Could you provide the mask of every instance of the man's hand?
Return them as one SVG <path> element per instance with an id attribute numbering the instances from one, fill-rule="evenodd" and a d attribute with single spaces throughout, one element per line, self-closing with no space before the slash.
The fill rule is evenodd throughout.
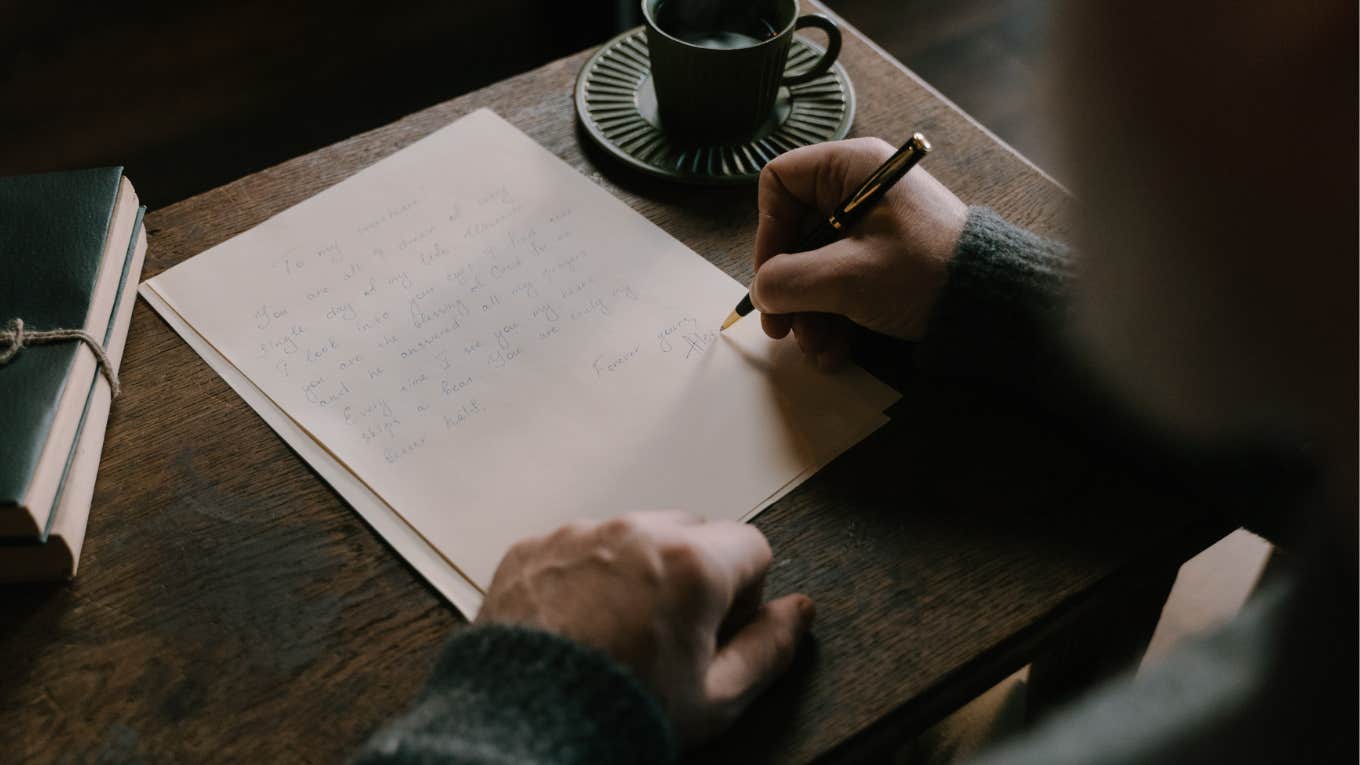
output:
<path id="1" fill-rule="evenodd" d="M 544 537 L 522 540 L 507 553 L 493 579 L 477 621 L 521 625 L 551 631 L 601 650 L 632 669 L 658 696 L 685 745 L 696 745 L 722 730 L 790 663 L 800 637 L 809 629 L 814 613 L 812 602 L 804 595 L 791 595 L 763 604 L 763 580 L 772 555 L 764 536 L 755 527 L 735 522 L 708 522 L 678 510 L 633 513 L 603 522 L 577 522 Z"/>
<path id="2" fill-rule="evenodd" d="M 765 166 L 759 178 L 759 217 L 755 251 L 756 276 L 751 288 L 752 303 L 761 311 L 765 333 L 778 340 L 793 330 L 803 351 L 824 367 L 836 366 L 848 356 L 849 321 L 893 337 L 914 340 L 922 336 L 967 217 L 967 206 L 922 168 L 913 168 L 853 230 L 847 238 L 810 252 L 792 252 L 810 218 L 825 217 L 895 150 L 880 139 L 864 138 L 798 148 L 778 157 Z"/>

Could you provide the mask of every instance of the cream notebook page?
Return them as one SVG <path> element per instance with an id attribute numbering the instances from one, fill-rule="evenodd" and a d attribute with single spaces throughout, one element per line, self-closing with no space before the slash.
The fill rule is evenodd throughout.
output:
<path id="1" fill-rule="evenodd" d="M 352 476 L 348 500 L 359 485 L 478 591 L 485 589 L 500 558 L 513 541 L 577 518 L 601 518 L 636 509 L 679 506 L 710 518 L 749 518 L 880 425 L 895 393 L 858 368 L 827 376 L 805 364 L 791 341 L 770 342 L 751 319 L 720 335 L 715 326 L 742 295 L 742 286 L 487 110 L 457 121 L 316 196 L 150 280 L 142 292 L 170 321 L 230 382 L 309 461 L 325 460 Z M 408 546 L 379 529 L 406 556 Z"/>

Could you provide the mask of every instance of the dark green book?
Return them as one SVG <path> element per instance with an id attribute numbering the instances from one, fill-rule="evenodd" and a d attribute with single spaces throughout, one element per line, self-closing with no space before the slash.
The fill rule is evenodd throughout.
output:
<path id="1" fill-rule="evenodd" d="M 27 329 L 83 328 L 96 338 L 106 338 L 125 275 L 127 255 L 139 214 L 138 198 L 119 167 L 0 178 L 0 325 L 8 326 L 14 318 L 22 319 Z M 0 367 L 0 517 L 0 538 L 45 540 L 65 476 L 75 455 L 81 424 L 99 366 L 93 352 L 78 340 L 25 347 Z"/>
<path id="2" fill-rule="evenodd" d="M 96 372 L 81 414 L 73 453 L 66 465 L 43 539 L 0 539 L 0 584 L 15 581 L 51 581 L 73 578 L 77 572 L 89 517 L 112 399 L 110 382 Z M 101 342 L 108 357 L 115 366 L 120 363 L 130 326 L 138 282 L 147 248 L 147 239 L 142 222 L 143 207 L 139 211 L 122 269 L 122 276 L 111 322 Z"/>

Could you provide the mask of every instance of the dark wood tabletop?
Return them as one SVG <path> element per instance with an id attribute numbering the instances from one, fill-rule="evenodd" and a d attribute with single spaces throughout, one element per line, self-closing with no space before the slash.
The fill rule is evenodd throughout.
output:
<path id="1" fill-rule="evenodd" d="M 79 577 L 67 584 L 0 587 L 0 760 L 339 762 L 416 694 L 443 641 L 464 623 L 146 304 L 138 302 L 122 371 L 123 396 L 113 406 Z M 1214 539 L 1222 527 L 1204 523 L 1189 502 L 1153 489 L 1069 430 L 1000 393 L 962 388 L 906 373 L 895 381 L 905 393 L 890 423 L 757 519 L 776 552 L 768 592 L 805 591 L 819 603 L 818 624 L 792 672 L 703 757 L 760 763 L 870 757 L 919 730 L 1038 655 L 1052 637 L 1151 569 L 1176 565 Z M 589 52 L 582 52 L 170 206 L 146 217 L 151 243 L 143 277 L 150 277 L 284 210 L 470 111 L 486 106 L 739 280 L 750 279 L 756 189 L 695 189 L 640 177 L 589 146 L 572 109 L 573 80 Z M 924 166 L 971 204 L 990 205 L 1014 222 L 1047 235 L 1063 237 L 1064 190 L 859 34 L 849 29 L 841 58 L 858 92 L 854 135 L 878 135 L 896 143 L 918 129 L 936 146 Z"/>

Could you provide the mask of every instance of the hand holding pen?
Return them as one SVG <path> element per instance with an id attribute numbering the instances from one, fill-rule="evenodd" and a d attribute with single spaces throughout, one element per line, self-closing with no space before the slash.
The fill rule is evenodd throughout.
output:
<path id="1" fill-rule="evenodd" d="M 894 147 L 880 140 L 867 138 L 808 146 L 776 157 L 761 175 L 755 254 L 756 277 L 751 284 L 751 300 L 762 311 L 762 325 L 769 336 L 779 339 L 793 330 L 803 351 L 823 365 L 835 365 L 848 354 L 849 327 L 838 316 L 877 332 L 904 339 L 920 339 L 967 217 L 967 207 L 923 168 L 912 169 L 846 228 L 846 235 L 816 248 L 805 247 L 808 226 L 834 212 L 895 153 Z"/>

